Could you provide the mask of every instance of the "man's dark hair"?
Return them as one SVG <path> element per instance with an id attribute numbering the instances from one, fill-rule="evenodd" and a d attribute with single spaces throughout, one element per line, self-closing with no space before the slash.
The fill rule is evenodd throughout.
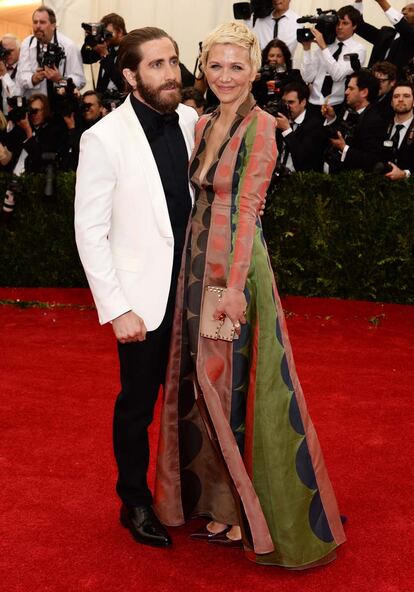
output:
<path id="1" fill-rule="evenodd" d="M 53 9 L 43 5 L 42 5 L 33 11 L 32 18 L 33 19 L 34 14 L 37 12 L 47 12 L 51 24 L 56 24 L 56 15 Z"/>
<path id="2" fill-rule="evenodd" d="M 387 76 L 389 80 L 397 80 L 397 67 L 390 62 L 386 61 L 381 61 L 375 63 L 371 68 L 372 73 L 380 73 Z"/>
<path id="3" fill-rule="evenodd" d="M 183 103 L 187 100 L 193 100 L 195 104 L 198 108 L 202 107 L 206 107 L 206 101 L 201 91 L 193 87 L 186 87 L 182 89 L 182 95 L 181 102 Z"/>
<path id="4" fill-rule="evenodd" d="M 401 80 L 397 82 L 393 88 L 392 90 L 393 94 L 395 90 L 396 89 L 400 87 L 406 87 L 411 89 L 413 95 L 414 97 L 414 84 L 407 80 Z"/>
<path id="5" fill-rule="evenodd" d="M 111 13 L 106 15 L 101 18 L 100 22 L 106 27 L 111 23 L 115 29 L 123 33 L 123 36 L 127 34 L 125 23 L 123 17 L 115 13 Z"/>
<path id="6" fill-rule="evenodd" d="M 347 5 L 342 7 L 337 11 L 337 15 L 339 19 L 343 19 L 345 16 L 349 16 L 348 17 L 354 26 L 356 26 L 360 23 L 361 19 L 361 13 L 355 8 L 351 5 Z"/>
<path id="7" fill-rule="evenodd" d="M 102 97 L 101 93 L 98 92 L 93 90 L 89 90 L 85 92 L 84 92 L 81 97 L 82 101 L 82 103 L 84 99 L 89 96 L 96 96 L 99 106 L 102 106 Z"/>
<path id="8" fill-rule="evenodd" d="M 155 27 L 146 27 L 133 30 L 123 37 L 120 43 L 118 53 L 118 66 L 121 72 L 126 68 L 131 70 L 132 72 L 136 72 L 143 58 L 141 50 L 140 51 L 141 45 L 149 41 L 166 38 L 172 42 L 178 57 L 178 46 L 175 40 L 163 30 Z M 131 86 L 127 82 L 126 84 L 128 92 L 132 90 Z"/>
<path id="9" fill-rule="evenodd" d="M 366 69 L 362 69 L 357 72 L 351 75 L 350 79 L 355 78 L 357 86 L 360 90 L 364 89 L 368 89 L 367 99 L 369 103 L 373 102 L 377 99 L 379 92 L 380 83 L 370 70 Z"/>
<path id="10" fill-rule="evenodd" d="M 305 99 L 308 101 L 310 93 L 309 88 L 306 84 L 298 81 L 294 81 L 287 84 L 283 87 L 283 95 L 284 95 L 290 92 L 296 92 L 299 101 L 301 102 Z"/>

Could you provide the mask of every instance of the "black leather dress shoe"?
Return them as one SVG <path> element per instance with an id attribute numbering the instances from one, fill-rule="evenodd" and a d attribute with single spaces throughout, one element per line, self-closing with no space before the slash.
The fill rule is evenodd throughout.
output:
<path id="1" fill-rule="evenodd" d="M 143 544 L 159 547 L 167 547 L 171 545 L 172 541 L 167 531 L 156 516 L 151 506 L 143 506 L 128 508 L 122 504 L 120 512 L 120 520 L 123 526 L 128 528 L 135 540 Z"/>

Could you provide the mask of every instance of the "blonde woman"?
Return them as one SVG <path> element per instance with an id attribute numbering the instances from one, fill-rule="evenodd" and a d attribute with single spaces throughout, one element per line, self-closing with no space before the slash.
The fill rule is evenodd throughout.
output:
<path id="1" fill-rule="evenodd" d="M 197 125 L 195 145 L 190 166 L 190 176 L 195 192 L 195 201 L 177 295 L 176 310 L 162 417 L 156 488 L 156 511 L 165 525 L 179 525 L 191 517 L 204 516 L 211 520 L 195 537 L 225 546 L 243 546 L 249 558 L 256 562 L 300 569 L 328 562 L 334 558 L 335 549 L 345 538 L 333 491 L 295 369 L 282 309 L 262 232 L 259 211 L 265 197 L 276 160 L 275 119 L 256 106 L 250 90 L 261 62 L 261 52 L 256 38 L 244 24 L 234 22 L 218 26 L 203 42 L 201 61 L 210 87 L 220 101 L 218 109 L 210 115 L 201 117 Z M 206 286 L 226 288 L 214 313 L 214 319 L 229 318 L 238 336 L 234 341 L 213 340 L 200 335 L 200 319 Z"/>

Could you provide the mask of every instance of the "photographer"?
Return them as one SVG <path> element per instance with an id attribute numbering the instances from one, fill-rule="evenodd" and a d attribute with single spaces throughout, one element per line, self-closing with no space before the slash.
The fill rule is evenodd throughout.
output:
<path id="1" fill-rule="evenodd" d="M 77 88 L 82 88 L 85 84 L 85 80 L 80 52 L 72 41 L 56 30 L 56 17 L 53 10 L 45 6 L 41 6 L 32 14 L 33 35 L 26 38 L 22 43 L 17 74 L 17 80 L 24 96 L 29 97 L 33 94 L 41 93 L 47 95 L 49 100 L 53 100 L 53 85 L 60 82 L 62 78 L 71 77 Z"/>
<path id="2" fill-rule="evenodd" d="M 373 166 L 381 157 L 386 130 L 386 124 L 373 106 L 378 94 L 379 82 L 370 71 L 362 69 L 350 77 L 345 95 L 347 107 L 338 118 L 332 106 L 326 104 L 322 108 L 322 112 L 326 119 L 326 130 L 332 147 L 325 156 L 325 160 L 329 166 L 329 173 L 335 173 L 343 170 L 358 169 L 371 172 Z"/>
<path id="3" fill-rule="evenodd" d="M 251 19 L 245 22 L 253 31 L 256 35 L 263 50 L 271 40 L 276 38 L 284 41 L 293 56 L 297 46 L 296 31 L 298 28 L 297 20 L 300 16 L 290 9 L 290 0 L 272 0 L 272 4 L 273 10 L 270 10 L 268 15 L 261 18 Z"/>
<path id="4" fill-rule="evenodd" d="M 389 169 L 385 176 L 393 181 L 408 178 L 414 173 L 414 88 L 412 84 L 407 81 L 403 81 L 396 84 L 393 90 L 392 101 L 392 106 L 394 115 L 387 132 L 387 141 L 383 143 L 386 147 L 386 155 L 389 155 L 388 166 L 385 170 Z"/>
<path id="5" fill-rule="evenodd" d="M 288 117 L 281 113 L 276 116 L 277 128 L 276 136 L 279 153 L 278 165 L 286 166 L 290 171 L 308 171 L 312 170 L 322 172 L 323 162 L 323 154 L 327 141 L 321 118 L 307 109 L 307 104 L 309 96 L 309 89 L 304 83 L 292 82 L 284 87 L 283 101 L 288 111 Z"/>
<path id="6" fill-rule="evenodd" d="M 8 110 L 7 105 L 7 98 L 15 95 L 19 95 L 20 93 L 16 79 L 17 68 L 18 64 L 20 49 L 20 43 L 17 37 L 11 34 L 7 34 L 2 37 L 0 44 L 0 110 L 6 114 Z"/>
<path id="7" fill-rule="evenodd" d="M 263 107 L 272 101 L 277 100 L 283 95 L 283 88 L 288 84 L 292 82 L 303 82 L 300 71 L 292 68 L 292 58 L 291 53 L 287 45 L 282 41 L 278 39 L 274 39 L 267 44 L 262 53 L 262 66 L 257 75 L 252 87 L 252 92 L 259 105 Z"/>
<path id="8" fill-rule="evenodd" d="M 120 92 L 124 90 L 123 78 L 117 67 L 117 53 L 120 42 L 127 33 L 124 19 L 119 15 L 115 13 L 111 13 L 101 18 L 100 23 L 102 26 L 95 35 L 88 30 L 84 23 L 82 25 L 86 32 L 85 42 L 81 49 L 82 58 L 84 63 L 89 64 L 100 61 L 100 65 L 96 87 L 96 92 L 103 93 L 108 90 L 112 90 L 116 89 Z"/>
<path id="9" fill-rule="evenodd" d="M 384 120 L 388 122 L 393 115 L 393 110 L 391 105 L 392 97 L 392 92 L 397 80 L 397 67 L 389 62 L 386 61 L 382 62 L 378 62 L 373 65 L 371 69 L 372 72 L 379 82 L 379 92 L 377 101 L 375 103 L 375 108 Z"/>
<path id="10" fill-rule="evenodd" d="M 308 83 L 312 83 L 309 104 L 319 107 L 326 103 L 328 96 L 330 105 L 335 106 L 340 105 L 344 99 L 346 79 L 355 71 L 349 58 L 349 54 L 356 54 L 360 64 L 365 63 L 366 51 L 363 45 L 353 37 L 358 23 L 361 17 L 359 12 L 349 4 L 339 9 L 337 13 L 338 21 L 336 25 L 336 38 L 334 42 L 328 45 L 320 31 L 315 28 L 310 29 L 318 47 L 315 51 L 311 51 L 311 41 L 302 42 L 304 51 L 302 64 L 300 69 L 303 79 Z"/>
<path id="11" fill-rule="evenodd" d="M 390 22 L 393 26 L 385 26 L 378 28 L 366 22 L 361 18 L 357 30 L 357 34 L 373 45 L 368 67 L 377 62 L 386 60 L 396 65 L 398 72 L 398 76 L 401 76 L 402 70 L 414 56 L 414 3 L 410 3 L 403 8 L 401 12 L 395 9 L 389 4 L 388 0 L 375 0 L 382 9 Z M 356 0 L 354 5 L 362 14 L 363 8 L 362 0 Z"/>

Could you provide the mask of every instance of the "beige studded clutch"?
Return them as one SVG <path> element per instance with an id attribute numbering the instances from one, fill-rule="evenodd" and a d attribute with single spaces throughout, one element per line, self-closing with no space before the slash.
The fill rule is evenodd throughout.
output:
<path id="1" fill-rule="evenodd" d="M 213 315 L 226 289 L 221 287 L 211 286 L 206 286 L 204 293 L 200 322 L 200 336 L 208 338 L 218 340 L 233 341 L 239 337 L 232 322 L 229 317 L 225 317 L 219 320 L 214 320 Z"/>

